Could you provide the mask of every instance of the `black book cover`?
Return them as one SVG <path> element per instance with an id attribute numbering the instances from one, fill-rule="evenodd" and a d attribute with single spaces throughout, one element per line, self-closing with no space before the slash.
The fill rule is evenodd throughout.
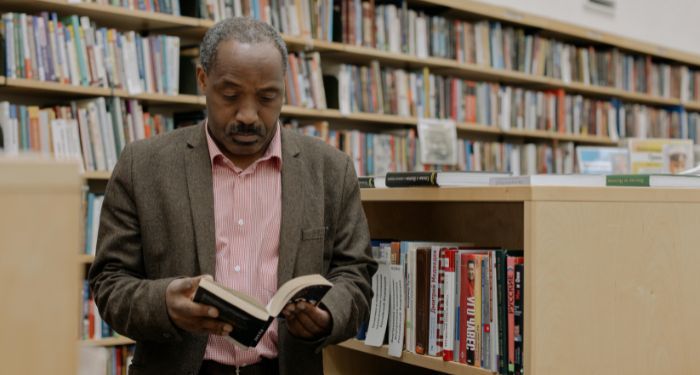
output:
<path id="1" fill-rule="evenodd" d="M 517 264 L 515 267 L 515 299 L 514 308 L 515 328 L 514 332 L 515 350 L 515 375 L 523 375 L 523 357 L 524 335 L 524 268 L 524 264 Z"/>
<path id="2" fill-rule="evenodd" d="M 375 187 L 374 178 L 375 177 L 367 176 L 362 176 L 358 177 L 358 179 L 359 184 L 360 188 L 373 188 Z"/>
<path id="3" fill-rule="evenodd" d="M 219 320 L 223 321 L 232 325 L 233 329 L 229 335 L 232 339 L 241 344 L 250 347 L 255 347 L 272 322 L 274 317 L 270 316 L 267 320 L 261 320 L 216 296 L 203 288 L 198 288 L 193 301 L 203 304 L 213 306 L 219 310 Z"/>
<path id="4" fill-rule="evenodd" d="M 437 186 L 437 172 L 388 172 L 386 176 L 386 187 L 404 187 L 427 186 Z"/>

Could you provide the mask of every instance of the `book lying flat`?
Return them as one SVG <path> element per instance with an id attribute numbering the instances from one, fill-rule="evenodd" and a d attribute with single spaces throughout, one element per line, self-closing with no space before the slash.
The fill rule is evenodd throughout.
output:
<path id="1" fill-rule="evenodd" d="M 649 187 L 675 187 L 700 188 L 700 176 L 694 175 L 651 174 L 622 174 L 620 175 L 610 175 L 606 176 L 606 182 L 607 186 Z"/>
<path id="2" fill-rule="evenodd" d="M 591 175 L 575 174 L 567 175 L 541 174 L 539 175 L 509 176 L 510 177 L 495 177 L 490 180 L 490 184 L 495 186 L 512 185 L 541 186 L 553 186 L 596 187 L 602 187 L 606 186 L 605 175 Z"/>
<path id="3" fill-rule="evenodd" d="M 385 181 L 386 187 L 411 187 L 424 186 L 447 187 L 470 186 L 488 186 L 491 178 L 509 176 L 509 173 L 487 172 L 434 172 L 387 172 Z"/>
<path id="4" fill-rule="evenodd" d="M 358 176 L 358 180 L 360 188 L 386 188 L 385 176 Z"/>
<path id="5" fill-rule="evenodd" d="M 276 317 L 278 317 L 287 303 L 303 300 L 317 305 L 333 284 L 321 275 L 315 274 L 298 277 L 288 281 L 281 286 L 266 306 L 263 305 L 245 293 L 227 288 L 209 279 L 201 279 L 193 300 L 199 303 L 216 307 L 219 311 L 219 320 L 223 321 L 232 325 L 233 329 L 227 338 L 235 344 L 244 347 L 255 347 Z"/>

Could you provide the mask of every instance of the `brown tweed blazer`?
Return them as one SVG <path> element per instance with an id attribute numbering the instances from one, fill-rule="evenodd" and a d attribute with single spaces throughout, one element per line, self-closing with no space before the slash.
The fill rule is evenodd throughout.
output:
<path id="1" fill-rule="evenodd" d="M 203 124 L 128 145 L 122 153 L 107 187 L 101 215 L 96 258 L 89 272 L 90 284 L 102 317 L 116 331 L 137 341 L 130 374 L 197 374 L 205 351 L 208 336 L 191 334 L 174 327 L 168 316 L 165 301 L 165 288 L 173 278 L 215 273 L 215 235 L 211 167 Z M 282 129 L 282 217 L 280 237 L 278 276 L 279 284 L 303 274 L 321 273 L 335 284 L 323 301 L 332 315 L 333 327 L 330 336 L 314 343 L 291 337 L 283 321 L 279 325 L 279 359 L 281 374 L 322 374 L 321 348 L 326 345 L 339 342 L 353 336 L 361 323 L 368 316 L 371 291 L 370 279 L 377 267 L 370 255 L 369 233 L 359 194 L 359 188 L 351 158 L 318 140 Z"/>

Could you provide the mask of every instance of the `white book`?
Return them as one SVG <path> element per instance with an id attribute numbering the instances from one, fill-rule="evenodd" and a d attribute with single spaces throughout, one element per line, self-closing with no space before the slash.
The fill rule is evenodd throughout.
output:
<path id="1" fill-rule="evenodd" d="M 77 121 L 74 119 L 66 119 L 64 122 L 64 132 L 66 141 L 67 149 L 67 159 L 77 161 L 79 165 L 80 174 L 81 173 L 85 172 L 85 166 L 81 153 L 80 139 L 78 125 Z"/>
<path id="2" fill-rule="evenodd" d="M 168 61 L 169 61 L 169 72 L 170 76 L 169 83 L 169 89 L 168 94 L 173 95 L 178 95 L 179 91 L 179 75 L 180 53 L 180 37 L 168 37 L 169 42 L 170 46 L 169 51 L 170 53 Z"/>
<path id="3" fill-rule="evenodd" d="M 77 108 L 78 125 L 79 129 L 80 138 L 82 149 L 82 153 L 85 166 L 87 171 L 95 171 L 96 169 L 95 162 L 93 154 L 93 149 L 89 129 L 88 113 L 86 108 Z"/>
<path id="4" fill-rule="evenodd" d="M 73 39 L 71 36 L 71 29 L 70 25 L 64 25 L 63 28 L 64 32 L 64 36 L 65 50 L 67 53 L 66 57 L 67 67 L 69 74 L 69 82 L 73 85 L 80 85 L 80 75 L 77 56 L 77 52 L 75 44 Z"/>
<path id="5" fill-rule="evenodd" d="M 536 174 L 534 175 L 515 176 L 503 177 L 495 177 L 490 179 L 490 184 L 495 186 L 516 185 L 541 186 L 563 186 L 586 187 L 601 187 L 606 185 L 605 175 L 594 175 L 574 174 L 566 175 L 544 174 Z"/>
<path id="6" fill-rule="evenodd" d="M 49 120 L 49 112 L 46 110 L 39 110 L 39 133 L 40 137 L 41 153 L 45 155 L 50 155 L 51 151 L 51 143 L 50 139 L 51 137 L 51 132 Z"/>
<path id="7" fill-rule="evenodd" d="M 151 51 L 151 47 L 150 38 L 146 38 L 141 42 L 143 57 L 144 55 L 144 79 L 145 83 L 144 87 L 144 91 L 149 92 L 154 92 L 154 86 L 155 88 L 154 79 L 155 79 L 153 70 L 153 66 L 150 62 Z"/>
<path id="8" fill-rule="evenodd" d="M 5 49 L 6 55 L 5 54 L 6 62 L 6 71 L 3 73 L 9 78 L 17 78 L 16 73 L 16 67 L 15 62 L 16 58 L 15 53 L 15 33 L 17 32 L 14 27 L 13 13 L 7 13 L 2 15 L 5 29 L 5 41 L 6 45 Z"/>
<path id="9" fill-rule="evenodd" d="M 136 44 L 135 40 L 137 36 L 134 31 L 130 31 L 124 34 L 125 38 L 123 39 L 124 43 L 123 50 L 124 54 L 123 61 L 125 68 L 127 83 L 126 87 L 129 94 L 132 95 L 137 95 L 142 93 L 143 89 L 139 75 L 137 62 L 138 56 L 136 50 Z"/>
<path id="10" fill-rule="evenodd" d="M 102 138 L 102 142 L 105 152 L 105 158 L 107 170 L 112 170 L 116 164 L 117 160 L 116 148 L 114 134 L 114 130 L 111 118 L 107 112 L 106 107 L 106 102 L 103 96 L 95 99 L 95 100 L 98 111 L 98 117 Z"/>
<path id="11" fill-rule="evenodd" d="M 4 143 L 0 149 L 7 155 L 17 155 L 19 152 L 19 132 L 17 119 L 12 119 L 10 112 L 10 102 L 4 101 L 0 103 L 0 129 L 2 130 L 3 140 Z"/>
<path id="12" fill-rule="evenodd" d="M 54 157 L 58 160 L 65 160 L 67 156 L 66 143 L 64 137 L 64 119 L 55 119 L 50 124 L 51 128 Z"/>
<path id="13" fill-rule="evenodd" d="M 98 195 L 94 197 L 93 205 L 93 209 L 92 222 L 90 223 L 92 236 L 91 235 L 90 251 L 89 255 L 96 255 L 96 246 L 98 234 L 101 212 L 102 207 L 104 199 L 104 195 Z M 97 326 L 96 327 L 96 331 L 98 331 Z M 101 331 L 101 327 L 99 330 Z"/>
<path id="14" fill-rule="evenodd" d="M 374 258 L 378 264 L 378 268 L 372 278 L 372 286 L 373 296 L 370 311 L 370 318 L 368 325 L 365 341 L 365 345 L 378 347 L 382 346 L 387 327 L 389 312 L 390 295 L 391 291 L 390 286 L 391 272 L 389 259 L 391 250 L 390 247 L 384 247 L 379 249 L 379 256 Z"/>

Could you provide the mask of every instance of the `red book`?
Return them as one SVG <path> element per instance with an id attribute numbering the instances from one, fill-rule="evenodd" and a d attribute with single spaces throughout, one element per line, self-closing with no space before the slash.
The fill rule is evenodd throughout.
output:
<path id="1" fill-rule="evenodd" d="M 477 341 L 476 312 L 477 306 L 476 307 L 475 285 L 477 254 L 461 253 L 461 274 L 460 313 L 460 362 L 471 365 L 475 364 L 476 349 Z"/>

